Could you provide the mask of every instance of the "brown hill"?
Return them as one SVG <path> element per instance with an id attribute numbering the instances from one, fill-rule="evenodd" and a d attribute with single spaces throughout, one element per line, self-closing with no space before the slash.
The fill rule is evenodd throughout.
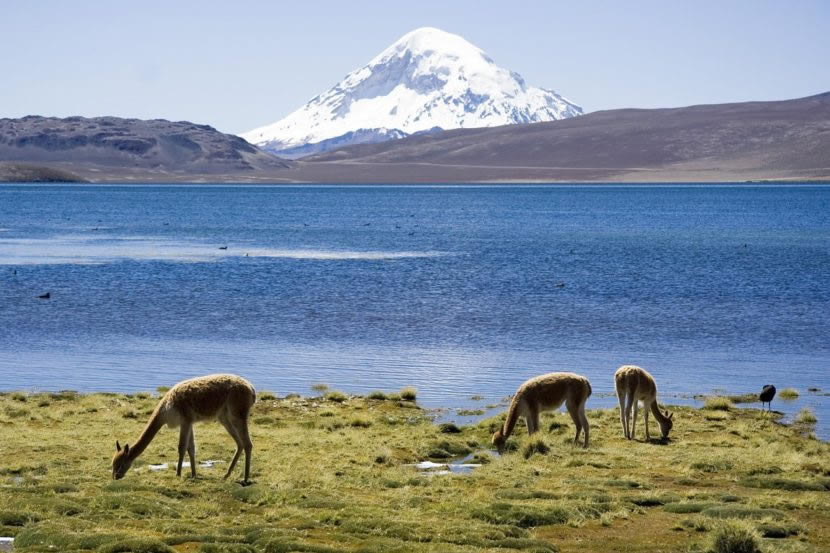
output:
<path id="1" fill-rule="evenodd" d="M 28 116 L 18 119 L 0 119 L 0 163 L 0 180 L 52 180 L 54 174 L 48 171 L 68 171 L 76 179 L 120 181 L 223 179 L 230 176 L 235 180 L 250 175 L 279 172 L 290 167 L 290 163 L 258 149 L 237 136 L 222 133 L 207 125 L 161 120 L 146 120 L 105 117 L 88 118 L 80 117 L 59 118 Z"/>
<path id="2" fill-rule="evenodd" d="M 830 92 L 797 100 L 706 105 L 669 109 L 627 109 L 596 112 L 584 116 L 552 122 L 478 129 L 464 129 L 376 144 L 354 146 L 302 159 L 295 172 L 311 181 L 350 180 L 362 182 L 441 182 L 498 180 L 657 181 L 735 181 L 757 179 L 827 179 L 830 175 Z"/>

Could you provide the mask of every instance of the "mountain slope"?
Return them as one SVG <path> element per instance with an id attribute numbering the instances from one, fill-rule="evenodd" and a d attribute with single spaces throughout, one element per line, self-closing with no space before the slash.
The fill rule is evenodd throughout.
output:
<path id="1" fill-rule="evenodd" d="M 244 138 L 266 150 L 285 155 L 303 155 L 312 151 L 323 151 L 354 142 L 353 137 L 359 135 L 361 142 L 378 142 L 426 131 L 494 126 L 556 120 L 581 115 L 582 109 L 552 91 L 527 85 L 520 75 L 499 67 L 480 49 L 458 36 L 433 28 L 421 28 L 406 34 L 363 67 L 349 74 L 339 83 L 280 121 L 242 134 Z"/>
<path id="2" fill-rule="evenodd" d="M 221 133 L 210 126 L 162 120 L 144 120 L 109 117 L 86 118 L 82 117 L 57 118 L 33 116 L 17 119 L 0 119 L 0 161 L 11 162 L 68 170 L 74 173 L 120 171 L 168 173 L 180 175 L 246 173 L 268 170 L 284 169 L 290 166 L 288 162 L 255 147 L 236 136 Z"/>
<path id="3" fill-rule="evenodd" d="M 380 144 L 354 146 L 304 158 L 296 170 L 310 181 L 328 181 L 333 177 L 358 182 L 466 182 L 490 180 L 611 181 L 729 181 L 753 179 L 827 179 L 830 175 L 830 92 L 796 100 L 691 106 L 671 109 L 627 109 L 596 112 L 576 118 L 528 125 L 456 130 Z"/>

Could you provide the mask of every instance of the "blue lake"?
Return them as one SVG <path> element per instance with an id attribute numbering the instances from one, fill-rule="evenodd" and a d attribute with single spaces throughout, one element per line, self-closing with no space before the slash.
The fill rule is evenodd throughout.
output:
<path id="1" fill-rule="evenodd" d="M 758 392 L 767 383 L 799 389 L 797 401 L 774 400 L 772 407 L 791 415 L 807 405 L 818 415 L 817 435 L 830 438 L 830 204 L 830 186 L 405 186 L 218 186 L 0 185 L 0 390 L 148 391 L 193 375 L 233 371 L 249 378 L 261 390 L 310 394 L 313 382 L 356 393 L 416 386 L 421 405 L 471 409 L 500 401 L 529 376 L 564 369 L 587 375 L 595 389 L 589 407 L 613 406 L 613 372 L 621 364 L 640 364 L 656 376 L 662 399 L 671 404 L 697 404 L 694 394 Z"/>

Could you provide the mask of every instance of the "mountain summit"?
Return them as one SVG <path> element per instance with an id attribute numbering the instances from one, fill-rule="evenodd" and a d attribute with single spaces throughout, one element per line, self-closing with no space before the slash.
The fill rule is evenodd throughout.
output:
<path id="1" fill-rule="evenodd" d="M 418 133 L 459 128 L 485 127 L 557 120 L 582 114 L 582 109 L 551 90 L 529 86 L 520 75 L 498 66 L 480 49 L 459 36 L 426 26 L 406 34 L 363 67 L 349 74 L 339 83 L 278 122 L 242 134 L 243 138 L 270 152 L 296 157 L 335 149 L 351 144 L 379 142 Z"/>

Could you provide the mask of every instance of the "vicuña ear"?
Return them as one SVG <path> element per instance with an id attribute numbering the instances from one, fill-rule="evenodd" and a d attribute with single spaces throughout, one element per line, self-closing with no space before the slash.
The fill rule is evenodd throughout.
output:
<path id="1" fill-rule="evenodd" d="M 121 451 L 121 447 L 117 439 L 116 444 L 116 451 Z"/>
<path id="2" fill-rule="evenodd" d="M 673 417 L 674 412 L 673 414 L 673 412 L 668 414 L 668 418 L 671 420 Z"/>
<path id="3" fill-rule="evenodd" d="M 124 449 L 125 454 L 128 454 L 129 452 L 129 444 L 125 444 Z"/>

